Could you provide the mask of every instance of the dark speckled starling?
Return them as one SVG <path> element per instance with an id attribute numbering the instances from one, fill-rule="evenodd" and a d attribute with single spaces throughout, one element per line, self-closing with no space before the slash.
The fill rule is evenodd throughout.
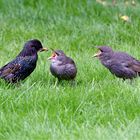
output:
<path id="1" fill-rule="evenodd" d="M 97 48 L 99 49 L 98 53 L 95 54 L 94 57 L 98 57 L 102 64 L 108 69 L 109 69 L 109 71 L 117 77 L 122 78 L 125 80 L 126 79 L 132 79 L 140 75 L 140 61 L 137 60 L 131 56 L 124 52 L 117 52 L 113 51 L 110 47 L 106 46 L 102 46 Z"/>
<path id="2" fill-rule="evenodd" d="M 20 52 L 16 58 L 1 68 L 0 69 L 0 78 L 1 78 L 7 81 L 7 82 L 14 83 L 18 82 L 19 81 L 23 80 L 27 77 L 33 72 L 36 67 L 36 65 L 38 57 L 37 53 L 41 51 L 45 51 L 46 50 L 47 52 L 47 49 L 43 47 L 40 41 L 36 39 L 32 39 L 34 40 L 30 40 L 27 42 L 25 44 L 22 51 Z"/>
<path id="3" fill-rule="evenodd" d="M 62 80 L 71 80 L 75 79 L 77 73 L 77 69 L 75 63 L 71 58 L 66 56 L 62 50 L 53 50 L 52 56 L 49 58 L 47 59 L 51 60 L 50 70 L 53 76 L 57 77 L 59 81 Z"/>

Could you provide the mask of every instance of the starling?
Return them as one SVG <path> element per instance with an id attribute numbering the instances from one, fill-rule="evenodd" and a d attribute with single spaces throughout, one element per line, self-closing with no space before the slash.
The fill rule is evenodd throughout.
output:
<path id="1" fill-rule="evenodd" d="M 140 75 L 140 61 L 136 60 L 135 58 L 124 52 L 116 52 L 112 50 L 113 49 L 107 46 L 101 46 L 96 48 L 100 49 L 99 50 L 94 56 L 94 57 L 98 57 L 102 64 L 108 69 L 109 69 L 110 72 L 117 77 L 122 78 L 125 80 L 126 79 L 131 79 L 135 78 Z"/>
<path id="2" fill-rule="evenodd" d="M 27 77 L 33 72 L 36 67 L 36 62 L 37 64 L 38 57 L 37 53 L 43 51 L 47 50 L 45 47 L 44 49 L 40 41 L 36 39 L 34 39 L 26 42 L 22 50 L 17 56 L 16 58 L 1 68 L 0 69 L 0 78 L 1 78 L 10 83 L 16 83 L 20 81 L 25 79 Z"/>
<path id="3" fill-rule="evenodd" d="M 66 56 L 62 50 L 53 50 L 52 56 L 47 59 L 51 60 L 50 70 L 53 76 L 58 78 L 59 82 L 61 80 L 74 80 L 76 76 L 77 72 L 77 69 L 75 63 L 71 58 Z"/>

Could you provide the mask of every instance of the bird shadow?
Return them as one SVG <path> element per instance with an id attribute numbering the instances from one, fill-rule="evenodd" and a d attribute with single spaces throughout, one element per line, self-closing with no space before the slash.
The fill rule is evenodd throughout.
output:
<path id="1" fill-rule="evenodd" d="M 0 80 L 0 87 L 2 87 L 4 89 L 16 89 L 20 87 L 22 87 L 20 86 L 24 83 L 20 82 L 14 83 L 10 83 L 1 79 Z"/>
<path id="2" fill-rule="evenodd" d="M 12 84 L 5 81 L 0 80 L 0 87 L 4 88 L 2 89 L 6 89 L 13 88 L 14 90 L 15 87 L 16 86 Z"/>

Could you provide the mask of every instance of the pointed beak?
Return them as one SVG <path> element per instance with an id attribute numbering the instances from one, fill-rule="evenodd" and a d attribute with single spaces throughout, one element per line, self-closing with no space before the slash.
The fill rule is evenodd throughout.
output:
<path id="1" fill-rule="evenodd" d="M 44 51 L 48 51 L 48 48 L 42 48 L 39 50 L 40 52 Z"/>
<path id="2" fill-rule="evenodd" d="M 53 58 L 55 58 L 56 54 L 57 53 L 54 53 L 47 59 L 50 60 Z"/>
<path id="3" fill-rule="evenodd" d="M 99 57 L 100 56 L 102 52 L 100 50 L 91 57 Z"/>
<path id="4" fill-rule="evenodd" d="M 49 57 L 48 60 L 51 60 L 52 58 L 53 57 Z"/>
<path id="5" fill-rule="evenodd" d="M 54 54 L 55 52 L 55 55 L 59 55 L 53 48 L 49 48 L 51 49 Z"/>

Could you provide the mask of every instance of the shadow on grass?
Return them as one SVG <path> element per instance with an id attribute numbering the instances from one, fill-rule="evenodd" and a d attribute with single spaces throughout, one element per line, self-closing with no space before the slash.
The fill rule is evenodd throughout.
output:
<path id="1" fill-rule="evenodd" d="M 0 79 L 0 88 L 5 89 L 16 89 L 22 85 L 24 81 L 16 83 L 9 83 L 2 79 Z"/>

